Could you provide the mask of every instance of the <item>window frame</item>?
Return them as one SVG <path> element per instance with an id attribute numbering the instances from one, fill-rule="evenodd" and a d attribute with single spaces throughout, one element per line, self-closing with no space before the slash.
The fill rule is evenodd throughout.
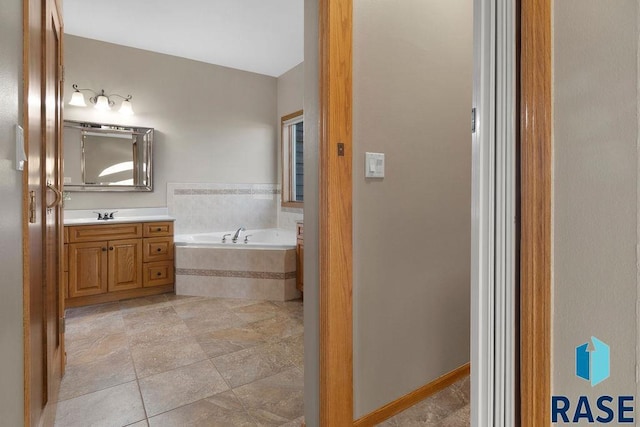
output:
<path id="1" fill-rule="evenodd" d="M 281 207 L 303 208 L 304 202 L 295 200 L 293 193 L 292 178 L 295 173 L 295 165 L 292 164 L 293 154 L 293 148 L 294 144 L 291 140 L 289 133 L 286 129 L 290 126 L 304 121 L 303 109 L 281 117 L 281 170 L 282 174 L 281 187 Z M 303 140 L 303 148 L 304 146 L 304 138 Z"/>

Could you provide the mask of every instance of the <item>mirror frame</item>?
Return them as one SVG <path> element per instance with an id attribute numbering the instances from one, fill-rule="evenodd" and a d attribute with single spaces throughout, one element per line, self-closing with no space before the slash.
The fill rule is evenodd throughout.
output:
<path id="1" fill-rule="evenodd" d="M 112 133 L 116 132 L 129 133 L 142 136 L 147 138 L 147 145 L 145 148 L 146 160 L 146 171 L 145 175 L 148 185 L 119 185 L 97 184 L 64 184 L 64 191 L 73 192 L 153 192 L 153 147 L 154 129 L 145 127 L 118 125 L 90 122 L 82 121 L 64 120 L 64 127 L 68 127 L 78 129 L 82 132 L 86 131 Z M 82 139 L 80 142 L 82 149 L 82 162 L 81 166 L 84 180 L 84 150 Z"/>

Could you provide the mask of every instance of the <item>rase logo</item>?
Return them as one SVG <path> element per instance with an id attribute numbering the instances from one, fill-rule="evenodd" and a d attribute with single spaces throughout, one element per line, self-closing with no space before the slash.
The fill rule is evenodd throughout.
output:
<path id="1" fill-rule="evenodd" d="M 591 341 L 593 345 L 593 350 L 588 350 L 589 342 L 583 344 L 576 347 L 576 354 L 575 358 L 576 364 L 576 376 L 585 380 L 590 381 L 592 387 L 593 387 L 610 377 L 610 349 L 608 345 L 595 337 L 591 337 Z"/>
<path id="2" fill-rule="evenodd" d="M 590 399 L 586 396 L 581 396 L 574 402 L 566 396 L 552 396 L 551 414 L 553 423 L 577 423 L 582 421 L 605 424 L 615 422 L 619 424 L 634 423 L 633 413 L 634 409 L 634 396 L 614 396 L 604 395 Z M 577 346 L 575 350 L 575 373 L 577 377 L 584 380 L 594 387 L 610 377 L 610 346 L 592 335 L 591 341 Z"/>

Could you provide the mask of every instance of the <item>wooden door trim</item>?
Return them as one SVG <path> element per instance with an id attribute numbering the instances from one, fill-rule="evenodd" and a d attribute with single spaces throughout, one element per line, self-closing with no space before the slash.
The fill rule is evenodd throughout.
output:
<path id="1" fill-rule="evenodd" d="M 520 375 L 521 393 L 521 425 L 534 427 L 550 425 L 551 371 L 551 205 L 552 190 L 551 183 L 552 159 L 551 143 L 552 79 L 551 48 L 551 0 L 521 0 L 520 136 L 521 140 L 521 254 L 520 260 L 521 288 L 521 371 Z"/>
<path id="2" fill-rule="evenodd" d="M 320 69 L 319 142 L 319 257 L 320 333 L 320 425 L 353 426 L 353 374 L 352 255 L 352 0 L 319 0 L 319 64 Z"/>

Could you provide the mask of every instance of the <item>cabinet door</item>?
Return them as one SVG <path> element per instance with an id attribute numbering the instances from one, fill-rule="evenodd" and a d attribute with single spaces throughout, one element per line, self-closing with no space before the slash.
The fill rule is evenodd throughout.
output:
<path id="1" fill-rule="evenodd" d="M 139 288 L 142 288 L 142 239 L 131 239 L 125 240 L 109 241 L 109 271 L 108 290 L 109 292 Z"/>
<path id="2" fill-rule="evenodd" d="M 304 276 L 304 246 L 302 241 L 298 239 L 297 252 L 297 289 L 302 292 L 304 291 L 304 286 L 303 282 Z"/>
<path id="3" fill-rule="evenodd" d="M 76 243 L 69 245 L 69 285 L 68 294 L 70 298 L 101 294 L 106 293 L 108 289 L 108 270 L 107 266 L 108 262 L 108 253 L 107 255 L 108 242 L 104 241 L 102 242 Z"/>

